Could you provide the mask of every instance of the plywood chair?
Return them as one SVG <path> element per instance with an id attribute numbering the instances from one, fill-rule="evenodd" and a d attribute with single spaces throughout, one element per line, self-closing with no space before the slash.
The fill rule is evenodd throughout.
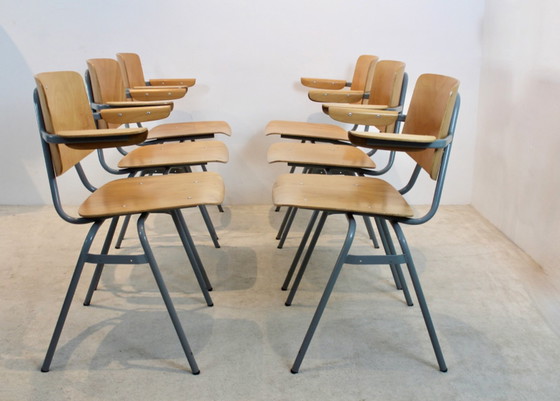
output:
<path id="1" fill-rule="evenodd" d="M 117 58 L 122 72 L 125 85 L 132 96 L 138 90 L 142 91 L 143 90 L 157 88 L 162 88 L 183 91 L 182 96 L 179 92 L 174 99 L 180 98 L 184 96 L 189 88 L 195 85 L 196 79 L 192 78 L 168 79 L 152 79 L 146 80 L 144 74 L 140 58 L 136 53 L 118 53 Z M 154 100 L 162 100 L 162 98 Z"/>
<path id="2" fill-rule="evenodd" d="M 203 274 L 203 267 L 181 212 L 182 208 L 219 204 L 223 201 L 224 193 L 223 181 L 218 174 L 206 172 L 118 179 L 96 188 L 88 181 L 80 162 L 91 153 L 94 149 L 135 144 L 144 141 L 148 133 L 145 128 L 97 129 L 95 124 L 82 78 L 78 73 L 65 71 L 39 74 L 35 76 L 37 87 L 34 94 L 40 134 L 53 201 L 56 210 L 63 220 L 73 224 L 87 224 L 91 226 L 86 236 L 53 334 L 41 370 L 48 372 L 85 263 L 94 263 L 96 268 L 83 305 L 89 305 L 105 265 L 148 264 L 153 274 L 192 372 L 198 375 L 198 367 L 148 241 L 145 228 L 145 221 L 151 213 L 162 213 L 171 215 L 206 302 L 209 307 L 213 305 Z M 109 248 L 119 217 L 127 215 L 138 215 L 137 230 L 143 253 L 132 255 L 109 255 Z M 77 217 L 67 213 L 63 208 L 58 187 L 58 178 L 72 169 L 76 170 L 82 182 L 91 193 L 79 207 Z M 91 247 L 100 227 L 108 219 L 111 223 L 100 253 L 92 253 Z M 136 108 L 137 113 L 145 113 L 159 119 L 171 111 L 169 105 Z M 114 123 L 123 122 L 120 110 L 104 110 L 100 112 L 104 119 Z"/>
<path id="3" fill-rule="evenodd" d="M 162 170 L 166 171 L 172 168 L 191 172 L 193 166 L 201 166 L 205 172 L 207 164 L 213 162 L 226 163 L 228 159 L 228 151 L 225 143 L 215 140 L 206 141 L 170 142 L 165 142 L 159 146 L 145 146 L 135 149 L 119 161 L 119 170 L 115 170 L 107 164 L 102 149 L 98 150 L 100 161 L 103 167 L 108 171 L 115 174 L 130 173 L 134 174 L 140 172 L 144 174 Z M 87 60 L 86 82 L 93 109 L 100 110 L 115 107 L 135 107 L 156 104 L 161 104 L 161 102 L 136 101 L 127 99 L 124 94 L 124 85 L 120 68 L 117 61 L 113 59 L 103 58 Z M 220 247 L 215 229 L 205 206 L 201 204 L 200 209 L 215 246 Z M 117 241 L 117 247 L 120 247 L 128 221 L 127 217 Z M 103 120 L 98 120 L 97 125 L 103 127 L 112 127 Z M 192 131 L 188 130 L 189 134 L 182 138 L 185 140 L 193 140 Z M 186 123 L 187 127 L 193 123 Z M 150 140 L 144 144 L 151 144 Z"/>
<path id="4" fill-rule="evenodd" d="M 373 55 L 362 55 L 357 58 L 351 82 L 344 79 L 335 79 L 315 78 L 301 77 L 300 81 L 302 85 L 311 88 L 325 90 L 331 90 L 335 92 L 342 93 L 349 95 L 356 91 L 362 94 L 357 101 L 362 101 L 363 92 L 370 86 L 372 75 L 371 76 L 372 66 L 378 61 L 378 57 Z"/>
<path id="5" fill-rule="evenodd" d="M 330 277 L 292 368 L 292 373 L 298 372 L 341 270 L 345 264 L 361 265 L 379 264 L 383 265 L 406 264 L 413 284 L 440 370 L 446 372 L 447 368 L 443 355 L 406 239 L 400 225 L 407 224 L 416 225 L 426 223 L 435 215 L 439 205 L 452 143 L 459 106 L 458 88 L 459 83 L 456 79 L 442 75 L 424 74 L 418 78 L 401 134 L 350 132 L 350 140 L 358 145 L 405 152 L 417 163 L 408 184 L 399 190 L 380 178 L 332 175 L 284 174 L 277 179 L 273 188 L 273 204 L 313 210 L 315 216 L 322 213 L 315 232 L 308 247 L 285 305 L 291 305 L 320 232 L 328 216 L 332 214 L 344 214 L 348 222 L 348 228 L 344 242 Z M 356 226 L 354 217 L 360 215 L 373 217 L 381 229 L 384 240 L 392 244 L 388 226 L 392 227 L 397 238 L 402 252 L 398 254 L 394 247 L 388 247 L 385 255 L 354 255 L 350 253 Z M 423 170 L 435 181 L 433 201 L 427 214 L 417 215 L 402 195 L 413 189 L 419 175 Z M 367 121 L 367 115 L 374 122 L 380 112 L 359 110 L 355 112 Z M 407 304 L 412 304 L 404 278 L 400 277 L 403 282 Z M 342 112 L 352 117 L 354 112 L 346 109 Z"/>

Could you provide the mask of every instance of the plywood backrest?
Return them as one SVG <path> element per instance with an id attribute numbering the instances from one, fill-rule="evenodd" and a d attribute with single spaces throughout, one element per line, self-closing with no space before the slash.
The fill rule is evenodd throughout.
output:
<path id="1" fill-rule="evenodd" d="M 46 131 L 51 134 L 55 134 L 61 131 L 91 129 L 96 128 L 89 102 L 82 77 L 77 72 L 64 71 L 60 72 L 50 72 L 37 74 L 35 77 L 41 109 Z M 92 150 L 78 150 L 70 148 L 62 144 L 49 144 L 55 173 L 58 177 L 89 154 Z"/>
<path id="2" fill-rule="evenodd" d="M 137 54 L 133 53 L 117 53 L 117 59 L 121 68 L 124 83 L 127 88 L 131 88 L 141 86 L 145 86 L 145 80 L 140 58 Z"/>
<path id="3" fill-rule="evenodd" d="M 126 93 L 119 63 L 113 59 L 104 58 L 102 59 L 91 59 L 87 60 L 87 64 L 91 82 L 93 102 L 101 104 L 111 102 L 115 102 L 126 101 Z"/>
<path id="4" fill-rule="evenodd" d="M 390 107 L 395 107 L 399 106 L 399 100 L 402 88 L 405 68 L 405 63 L 398 61 L 386 60 L 382 60 L 376 63 L 374 71 L 373 78 L 370 88 L 370 96 L 368 100 L 368 104 L 375 105 L 386 105 Z"/>
<path id="5" fill-rule="evenodd" d="M 362 55 L 358 57 L 355 67 L 352 79 L 351 90 L 359 90 L 364 91 L 370 85 L 372 77 L 372 72 L 374 67 L 378 60 L 378 56 L 368 55 Z"/>
<path id="6" fill-rule="evenodd" d="M 408 134 L 432 135 L 439 139 L 445 138 L 448 134 L 458 91 L 459 81 L 451 77 L 433 74 L 423 74 L 417 80 L 408 110 L 402 132 Z M 427 149 L 417 152 L 409 152 L 410 156 L 435 180 L 437 177 L 441 161 L 442 149 Z"/>

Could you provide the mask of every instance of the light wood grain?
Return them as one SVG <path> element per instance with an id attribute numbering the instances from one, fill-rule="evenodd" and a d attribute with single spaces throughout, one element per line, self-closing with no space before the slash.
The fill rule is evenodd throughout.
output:
<path id="1" fill-rule="evenodd" d="M 332 79 L 316 78 L 300 77 L 300 81 L 302 85 L 307 87 L 319 89 L 332 89 L 337 90 L 345 88 L 347 80 Z"/>
<path id="2" fill-rule="evenodd" d="M 129 178 L 112 181 L 104 185 L 91 195 L 79 208 L 78 212 L 82 217 L 91 218 L 98 218 L 146 212 L 163 211 L 200 205 L 217 205 L 223 203 L 224 193 L 224 186 L 221 177 L 217 174 L 209 172 L 202 173 L 176 174 L 169 175 Z"/>
<path id="3" fill-rule="evenodd" d="M 229 157 L 227 148 L 223 142 L 211 140 L 207 141 L 201 141 L 178 143 L 175 142 L 156 145 L 144 146 L 137 148 L 130 152 L 119 161 L 118 166 L 121 168 L 132 168 L 134 169 L 156 167 L 187 166 L 205 164 L 211 162 L 227 163 Z"/>
<path id="4" fill-rule="evenodd" d="M 231 127 L 225 121 L 197 121 L 193 122 L 173 123 L 159 125 L 151 129 L 148 134 L 148 139 L 167 139 L 193 136 L 202 135 L 222 134 L 230 136 L 231 134 Z"/>
<path id="5" fill-rule="evenodd" d="M 369 215 L 381 216 L 414 217 L 414 211 L 399 192 L 389 184 L 381 179 L 349 176 L 305 174 L 285 174 L 278 177 L 273 187 L 273 203 L 278 206 L 291 206 L 308 209 L 347 212 Z"/>
<path id="6" fill-rule="evenodd" d="M 399 113 L 395 111 L 391 111 L 372 109 L 351 108 L 351 106 L 339 107 L 331 106 L 329 109 L 329 116 L 335 120 L 341 122 L 361 125 L 376 126 L 387 126 L 395 123 L 399 115 Z"/>
<path id="7" fill-rule="evenodd" d="M 150 100 L 156 101 L 163 100 L 172 100 L 179 99 L 185 96 L 188 88 L 172 87 L 167 88 L 163 87 L 157 88 L 148 87 L 139 89 L 133 88 L 129 88 L 129 94 L 133 100 L 143 101 Z"/>
<path id="8" fill-rule="evenodd" d="M 358 103 L 362 101 L 364 96 L 364 91 L 356 90 L 320 90 L 317 89 L 308 91 L 308 96 L 310 100 L 323 103 L 327 102 L 338 103 Z"/>
<path id="9" fill-rule="evenodd" d="M 196 79 L 194 78 L 175 79 L 171 78 L 173 79 L 150 79 L 149 81 L 151 86 L 171 86 L 190 87 L 194 86 L 196 83 Z"/>
<path id="10" fill-rule="evenodd" d="M 274 163 L 283 162 L 298 165 L 334 167 L 374 169 L 375 164 L 368 155 L 356 147 L 345 145 L 323 144 L 296 143 L 292 142 L 282 142 L 273 144 L 269 148 L 267 154 L 267 159 L 269 163 Z"/>
<path id="11" fill-rule="evenodd" d="M 312 140 L 313 139 L 317 139 L 341 141 L 348 141 L 348 131 L 338 125 L 290 121 L 278 120 L 273 120 L 268 123 L 265 128 L 265 135 L 284 135 L 296 138 Z"/>
<path id="12" fill-rule="evenodd" d="M 107 123 L 119 125 L 133 123 L 159 120 L 169 116 L 171 112 L 171 107 L 168 105 L 163 105 L 159 106 L 153 106 L 118 108 L 110 108 L 101 110 L 100 115 Z"/>

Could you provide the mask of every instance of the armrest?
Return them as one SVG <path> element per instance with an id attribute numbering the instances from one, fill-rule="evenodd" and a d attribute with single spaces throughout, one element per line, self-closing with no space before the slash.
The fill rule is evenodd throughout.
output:
<path id="1" fill-rule="evenodd" d="M 365 110 L 384 110 L 388 109 L 388 105 L 376 105 L 362 104 L 340 103 L 325 103 L 322 105 L 322 109 L 325 114 L 329 114 L 329 107 L 345 107 L 354 109 Z"/>
<path id="2" fill-rule="evenodd" d="M 187 91 L 187 87 L 171 87 L 167 88 L 163 87 L 148 87 L 141 88 L 129 88 L 126 93 L 134 100 L 139 100 L 143 101 L 150 100 L 154 101 L 165 100 L 169 100 L 178 99 L 184 97 Z"/>
<path id="3" fill-rule="evenodd" d="M 310 90 L 308 94 L 309 99 L 313 101 L 319 102 L 346 103 L 351 103 L 360 102 L 364 97 L 364 92 L 355 90 L 346 90 L 342 91 L 338 90 L 319 90 Z"/>
<path id="4" fill-rule="evenodd" d="M 330 79 L 314 78 L 310 78 L 302 77 L 300 80 L 301 84 L 307 87 L 319 89 L 342 89 L 350 84 L 344 80 Z"/>
<path id="5" fill-rule="evenodd" d="M 196 79 L 192 78 L 188 78 L 184 79 L 150 79 L 148 82 L 150 86 L 163 86 L 163 87 L 167 86 L 190 87 L 194 86 L 196 82 Z"/>
<path id="6" fill-rule="evenodd" d="M 399 119 L 399 113 L 395 111 L 391 111 L 374 109 L 365 109 L 350 107 L 338 107 L 330 106 L 328 112 L 330 117 L 337 121 L 358 125 L 379 126 L 386 126 L 394 124 Z"/>
<path id="7" fill-rule="evenodd" d="M 99 112 L 100 117 L 108 123 L 119 124 L 135 123 L 158 120 L 168 117 L 171 111 L 171 107 L 168 105 L 160 105 L 162 106 L 138 107 L 116 108 L 110 108 L 104 109 Z"/>
<path id="8" fill-rule="evenodd" d="M 125 146 L 141 143 L 147 138 L 148 132 L 147 128 L 139 127 L 141 128 L 107 129 L 98 129 L 76 130 L 61 131 L 55 134 L 51 134 L 45 131 L 41 131 L 43 139 L 48 143 L 57 144 L 64 144 L 75 149 L 88 149 L 86 150 L 114 147 Z"/>
<path id="9" fill-rule="evenodd" d="M 384 150 L 409 151 L 418 151 L 426 149 L 436 149 L 446 147 L 452 140 L 452 134 L 445 138 L 441 139 L 431 135 L 409 134 L 383 133 L 376 133 L 349 131 L 349 138 L 352 143 L 359 146 Z"/>

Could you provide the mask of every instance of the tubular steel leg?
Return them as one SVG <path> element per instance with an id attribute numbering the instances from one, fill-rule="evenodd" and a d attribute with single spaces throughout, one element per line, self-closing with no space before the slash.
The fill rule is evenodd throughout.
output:
<path id="1" fill-rule="evenodd" d="M 83 244 L 82 249 L 73 273 L 57 322 L 41 369 L 42 372 L 48 372 L 55 351 L 74 295 L 85 263 L 86 258 L 96 234 L 103 221 L 98 221 L 93 224 L 89 231 Z"/>
<path id="2" fill-rule="evenodd" d="M 447 368 L 439 342 L 437 336 L 422 289 L 412 258 L 406 239 L 400 225 L 396 222 L 392 221 L 391 223 L 396 234 L 404 254 L 409 272 L 417 297 L 424 319 L 436 357 L 440 371 L 447 372 Z"/>
<path id="3" fill-rule="evenodd" d="M 294 220 L 296 214 L 299 208 L 289 207 L 287 211 L 276 239 L 280 239 L 279 243 L 277 247 L 280 249 L 282 248 L 286 240 L 292 224 Z"/>
<path id="4" fill-rule="evenodd" d="M 116 242 L 115 247 L 116 249 L 120 249 L 130 221 L 131 215 L 126 215 L 123 221 L 123 225 L 122 226 Z"/>
<path id="5" fill-rule="evenodd" d="M 158 267 L 146 236 L 144 224 L 148 215 L 147 213 L 143 213 L 138 220 L 137 226 L 139 238 L 149 263 L 151 269 L 169 314 L 178 336 L 192 372 L 195 375 L 199 374 L 200 372 L 177 314 L 172 301 Z"/>
<path id="6" fill-rule="evenodd" d="M 298 373 L 300 367 L 308 347 L 311 341 L 327 303 L 351 246 L 354 237 L 356 226 L 355 220 L 351 214 L 347 214 L 348 224 L 348 229 L 345 241 L 339 255 L 325 289 L 312 320 L 291 370 L 292 373 Z"/>
<path id="7" fill-rule="evenodd" d="M 212 291 L 212 286 L 204 268 L 203 264 L 197 250 L 182 213 L 179 211 L 177 214 L 177 218 L 181 225 L 181 229 L 184 237 L 190 246 L 191 252 L 195 259 L 197 265 L 199 269 L 206 284 L 208 291 Z"/>
<path id="8" fill-rule="evenodd" d="M 282 287 L 282 291 L 286 291 L 292 278 L 294 272 L 305 247 L 307 243 L 309 236 L 316 221 L 319 211 L 314 211 L 303 236 L 297 251 L 292 262 L 292 264 L 287 274 Z"/>
<path id="9" fill-rule="evenodd" d="M 296 292 L 298 288 L 309 261 L 324 225 L 328 216 L 328 212 L 323 212 L 319 221 L 317 225 L 316 230 L 313 236 L 298 272 L 296 278 L 293 283 L 292 288 L 287 299 L 285 303 L 286 306 L 290 306 L 292 302 Z"/>
<path id="10" fill-rule="evenodd" d="M 87 293 L 84 301 L 82 305 L 86 306 L 90 305 L 93 294 L 97 288 L 105 264 L 99 263 L 96 267 Z M 117 216 L 112 219 L 106 238 L 101 251 L 101 254 L 104 255 L 108 254 L 111 243 L 118 223 L 119 217 Z"/>
<path id="11" fill-rule="evenodd" d="M 375 249 L 377 249 L 380 247 L 378 242 L 370 220 L 369 216 L 363 216 L 363 219 L 367 229 L 368 233 L 369 236 L 373 243 Z"/>
<path id="12" fill-rule="evenodd" d="M 172 217 L 185 250 L 194 272 L 197 280 L 201 289 L 208 306 L 213 306 L 213 302 L 209 293 L 208 292 L 208 288 L 209 284 L 206 276 L 206 281 L 201 271 L 201 269 L 196 257 L 194 255 L 191 245 L 188 240 L 184 228 L 184 222 L 178 214 L 182 213 L 178 210 L 176 210 L 171 212 Z"/>
<path id="13" fill-rule="evenodd" d="M 220 248 L 220 245 L 218 241 L 218 237 L 217 235 L 214 227 L 205 205 L 199 205 L 199 209 L 203 218 L 205 224 L 212 240 L 215 248 Z"/>
<path id="14" fill-rule="evenodd" d="M 391 269 L 397 288 L 398 289 L 402 290 L 405 297 L 406 302 L 408 306 L 413 306 L 413 302 L 405 279 L 400 265 L 396 263 L 395 265 L 391 265 Z M 386 244 L 386 254 L 395 255 L 397 254 L 386 222 L 385 220 L 380 218 L 376 218 L 376 221 L 380 230 L 383 234 Z"/>

